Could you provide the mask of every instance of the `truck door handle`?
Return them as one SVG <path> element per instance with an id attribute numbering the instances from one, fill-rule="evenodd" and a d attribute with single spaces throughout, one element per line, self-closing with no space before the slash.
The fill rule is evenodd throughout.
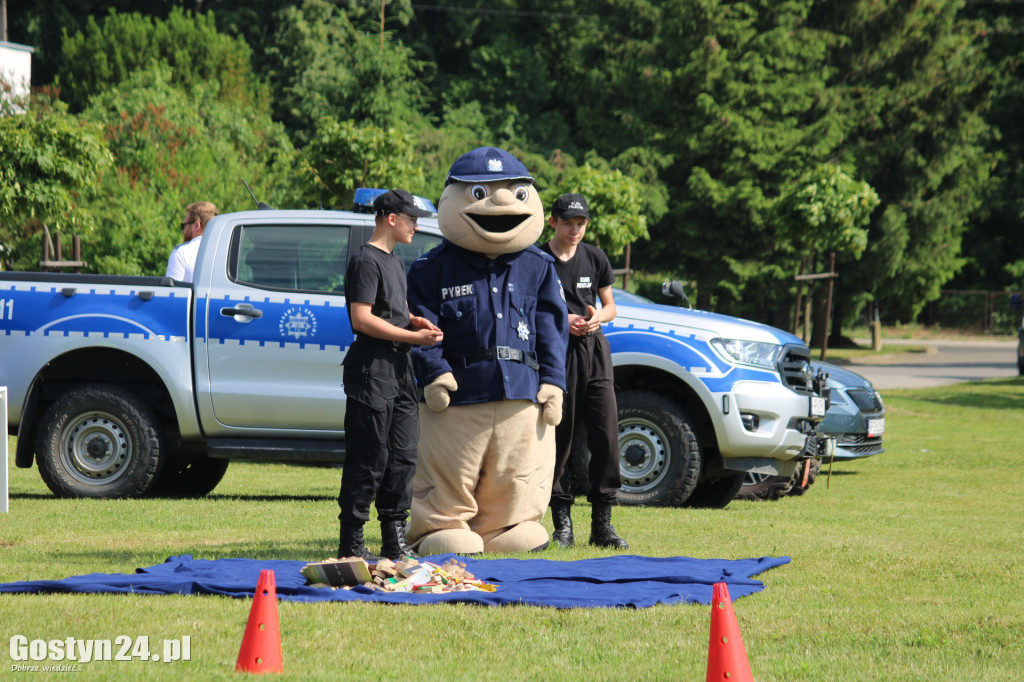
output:
<path id="1" fill-rule="evenodd" d="M 262 311 L 254 308 L 248 304 L 240 304 L 236 307 L 230 308 L 222 308 L 220 311 L 221 315 L 226 316 L 242 316 L 252 318 L 258 318 L 262 317 L 263 313 Z"/>

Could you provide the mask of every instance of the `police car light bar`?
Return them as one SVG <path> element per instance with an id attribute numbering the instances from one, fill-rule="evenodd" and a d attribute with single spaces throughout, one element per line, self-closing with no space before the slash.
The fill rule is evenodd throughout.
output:
<path id="1" fill-rule="evenodd" d="M 373 213 L 373 201 L 380 195 L 388 191 L 387 189 L 369 188 L 357 188 L 355 192 L 354 205 L 354 211 L 365 213 Z M 429 211 L 433 214 L 437 215 L 437 208 L 429 199 L 414 195 L 413 197 L 416 204 L 419 208 Z"/>

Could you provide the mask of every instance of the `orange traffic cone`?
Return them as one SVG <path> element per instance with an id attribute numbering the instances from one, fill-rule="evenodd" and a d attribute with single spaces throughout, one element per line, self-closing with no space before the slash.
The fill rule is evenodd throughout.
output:
<path id="1" fill-rule="evenodd" d="M 273 570 L 262 570 L 260 575 L 237 660 L 235 671 L 262 673 L 275 672 L 283 672 L 283 665 L 276 592 L 275 577 Z"/>
<path id="2" fill-rule="evenodd" d="M 731 682 L 753 682 L 753 678 L 726 583 L 714 583 L 713 593 L 707 675 L 706 682 L 716 682 L 724 680 Z"/>

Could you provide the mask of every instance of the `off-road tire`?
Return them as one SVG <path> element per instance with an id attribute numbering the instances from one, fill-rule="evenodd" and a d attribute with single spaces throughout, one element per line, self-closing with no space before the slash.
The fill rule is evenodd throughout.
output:
<path id="1" fill-rule="evenodd" d="M 781 499 L 791 492 L 794 481 L 794 476 L 783 476 L 766 474 L 746 473 L 743 478 L 741 487 L 737 492 L 734 499 L 741 500 L 750 500 L 771 501 Z"/>
<path id="2" fill-rule="evenodd" d="M 59 497 L 126 498 L 142 497 L 150 490 L 160 474 L 163 463 L 158 421 L 153 411 L 136 393 L 118 386 L 99 384 L 90 384 L 74 388 L 53 403 L 44 414 L 36 441 L 37 460 L 41 476 L 52 492 Z"/>
<path id="3" fill-rule="evenodd" d="M 623 505 L 682 506 L 692 494 L 701 476 L 702 464 L 702 452 L 690 418 L 680 406 L 669 398 L 649 391 L 623 391 L 617 396 L 618 410 L 618 425 L 622 486 L 619 493 L 619 502 Z"/>
<path id="4" fill-rule="evenodd" d="M 746 473 L 735 473 L 713 480 L 699 482 L 693 492 L 684 504 L 685 507 L 696 508 L 709 508 L 720 509 L 725 507 L 735 498 L 745 479 Z"/>
<path id="5" fill-rule="evenodd" d="M 153 497 L 203 497 L 215 489 L 225 474 L 230 460 L 199 456 L 189 457 L 173 458 L 166 465 L 159 478 L 148 494 Z"/>
<path id="6" fill-rule="evenodd" d="M 804 494 L 814 483 L 822 467 L 822 461 L 819 457 L 800 463 L 794 475 L 793 486 L 789 494 L 793 496 L 799 496 Z M 803 484 L 804 474 L 805 468 L 808 468 L 807 479 L 806 485 Z"/>

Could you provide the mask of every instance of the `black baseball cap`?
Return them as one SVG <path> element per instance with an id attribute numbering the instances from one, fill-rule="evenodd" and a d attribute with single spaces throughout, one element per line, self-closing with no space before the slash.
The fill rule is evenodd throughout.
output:
<path id="1" fill-rule="evenodd" d="M 587 201 L 582 194 L 568 193 L 562 195 L 556 199 L 552 207 L 552 215 L 558 218 L 565 220 L 579 216 L 583 216 L 589 220 L 589 207 Z"/>
<path id="2" fill-rule="evenodd" d="M 434 214 L 430 211 L 422 208 L 418 205 L 414 196 L 402 189 L 391 189 L 379 195 L 373 202 L 374 213 L 385 215 L 396 213 L 404 213 L 414 217 L 427 217 Z"/>

